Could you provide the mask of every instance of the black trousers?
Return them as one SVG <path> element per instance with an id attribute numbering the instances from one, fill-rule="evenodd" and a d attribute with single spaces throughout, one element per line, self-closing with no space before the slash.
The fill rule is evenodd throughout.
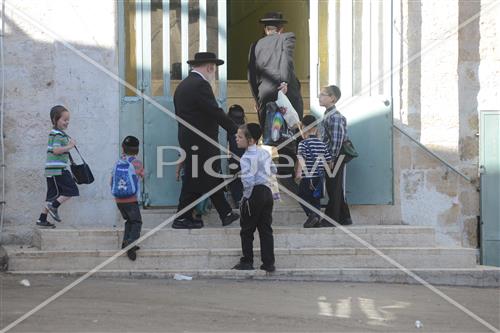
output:
<path id="1" fill-rule="evenodd" d="M 326 187 L 329 198 L 328 204 L 325 209 L 325 214 L 337 222 L 341 224 L 345 223 L 346 219 L 350 219 L 350 212 L 344 196 L 343 179 L 344 171 L 345 167 L 345 163 L 342 163 L 337 174 L 333 178 L 328 176 L 327 174 L 325 175 Z"/>
<path id="2" fill-rule="evenodd" d="M 142 219 L 138 203 L 134 202 L 132 203 L 117 203 L 117 206 L 123 218 L 126 220 L 125 225 L 124 235 L 122 244 L 125 246 L 137 240 L 140 236 L 142 225 Z"/>
<path id="3" fill-rule="evenodd" d="M 240 207 L 241 213 L 240 223 L 241 227 L 240 236 L 241 236 L 243 257 L 240 261 L 253 264 L 253 243 L 255 230 L 257 229 L 259 233 L 261 252 L 261 258 L 264 265 L 269 266 L 274 265 L 275 261 L 274 252 L 274 246 L 273 231 L 271 226 L 272 222 L 273 199 L 271 191 L 266 185 L 258 185 L 253 188 L 251 197 Z"/>
<path id="4" fill-rule="evenodd" d="M 295 149 L 296 143 L 292 142 L 289 146 L 286 146 L 278 150 L 279 157 L 278 158 L 278 163 L 281 165 L 286 165 L 290 163 L 289 158 L 283 156 L 289 156 L 293 160 L 293 164 L 290 166 L 279 166 L 278 169 L 278 181 L 294 194 L 298 194 L 299 190 L 299 186 L 295 183 L 294 179 L 295 171 L 295 165 L 297 162 L 297 155 Z"/>
<path id="5" fill-rule="evenodd" d="M 210 196 L 213 205 L 217 211 L 221 220 L 229 214 L 232 210 L 224 195 L 223 188 Z M 205 193 L 194 192 L 187 189 L 184 182 L 182 187 L 177 211 L 179 212 L 194 201 L 201 197 Z M 185 218 L 192 219 L 192 208 L 178 218 Z"/>

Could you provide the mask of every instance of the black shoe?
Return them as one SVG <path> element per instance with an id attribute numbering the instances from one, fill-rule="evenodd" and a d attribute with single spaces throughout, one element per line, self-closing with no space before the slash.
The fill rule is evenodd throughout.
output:
<path id="1" fill-rule="evenodd" d="M 184 218 L 180 219 L 175 219 L 172 225 L 172 228 L 177 229 L 201 229 L 203 226 L 203 221 L 199 220 L 192 220 L 187 218 Z"/>
<path id="2" fill-rule="evenodd" d="M 130 260 L 135 261 L 137 257 L 136 251 L 140 249 L 140 247 L 136 246 L 133 247 L 127 251 L 127 255 Z"/>
<path id="3" fill-rule="evenodd" d="M 224 218 L 222 222 L 222 223 L 223 226 L 227 226 L 234 222 L 236 220 L 240 218 L 240 215 L 236 213 L 231 212 L 231 213 Z"/>
<path id="4" fill-rule="evenodd" d="M 53 206 L 51 202 L 48 202 L 46 207 L 48 211 L 52 218 L 58 222 L 60 222 L 62 221 L 59 215 L 58 214 L 58 209 L 54 207 Z"/>
<path id="5" fill-rule="evenodd" d="M 303 227 L 306 228 L 312 228 L 316 227 L 319 222 L 320 222 L 318 216 L 314 214 L 310 214 L 308 218 L 304 224 Z"/>
<path id="6" fill-rule="evenodd" d="M 317 225 L 317 227 L 335 227 L 335 225 L 325 219 L 321 219 Z"/>
<path id="7" fill-rule="evenodd" d="M 41 227 L 48 228 L 55 228 L 57 227 L 53 224 L 47 221 L 43 221 L 39 220 L 36 222 L 36 226 L 37 225 Z"/>
<path id="8" fill-rule="evenodd" d="M 235 265 L 232 269 L 239 270 L 254 270 L 253 264 L 250 263 L 240 262 L 239 263 Z"/>
<path id="9" fill-rule="evenodd" d="M 269 273 L 275 272 L 276 269 L 274 265 L 266 265 L 262 264 L 260 267 L 260 269 L 265 271 Z"/>
<path id="10" fill-rule="evenodd" d="M 347 218 L 342 222 L 339 224 L 344 225 L 352 225 L 352 223 L 353 223 L 351 218 Z"/>

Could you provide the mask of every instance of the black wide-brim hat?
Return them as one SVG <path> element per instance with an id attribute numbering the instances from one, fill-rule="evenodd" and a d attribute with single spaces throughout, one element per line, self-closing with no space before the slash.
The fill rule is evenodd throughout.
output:
<path id="1" fill-rule="evenodd" d="M 217 58 L 217 57 L 214 53 L 208 52 L 199 52 L 195 54 L 194 59 L 189 60 L 186 62 L 190 65 L 202 64 L 207 63 L 214 63 L 218 66 L 225 64 L 223 60 Z"/>
<path id="2" fill-rule="evenodd" d="M 267 25 L 277 24 L 280 25 L 288 22 L 287 20 L 283 19 L 283 14 L 280 12 L 267 12 L 264 17 L 259 20 L 259 22 L 264 24 Z"/>

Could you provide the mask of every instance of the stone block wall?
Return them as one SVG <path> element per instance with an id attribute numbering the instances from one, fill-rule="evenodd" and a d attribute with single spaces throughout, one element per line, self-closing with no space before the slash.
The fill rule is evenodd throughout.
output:
<path id="1" fill-rule="evenodd" d="M 394 122 L 413 137 L 473 180 L 472 184 L 456 174 L 397 131 L 394 132 L 394 162 L 395 206 L 354 207 L 354 214 L 360 218 L 372 216 L 390 223 L 399 221 L 405 224 L 435 226 L 440 244 L 454 246 L 478 247 L 479 194 L 478 189 L 478 123 L 480 110 L 500 110 L 500 101 L 498 97 L 500 57 L 499 47 L 500 25 L 496 19 L 500 13 L 500 5 L 491 1 L 440 1 L 422 0 L 395 2 L 394 33 L 395 67 L 408 61 L 394 76 Z"/>
<path id="2" fill-rule="evenodd" d="M 92 169 L 96 180 L 94 184 L 80 187 L 80 196 L 63 205 L 60 210 L 64 226 L 91 225 L 101 223 L 111 226 L 117 221 L 117 213 L 109 194 L 108 180 L 111 168 L 118 154 L 118 113 L 119 103 L 118 84 L 65 46 L 65 41 L 114 73 L 118 73 L 116 2 L 110 0 L 74 1 L 30 1 L 15 0 L 7 2 L 5 13 L 4 51 L 5 87 L 6 91 L 4 117 L 6 165 L 6 206 L 3 242 L 28 242 L 44 202 L 46 191 L 46 180 L 43 176 L 48 134 L 51 128 L 49 113 L 51 107 L 58 104 L 65 105 L 70 111 L 71 117 L 68 134 L 75 138 L 82 153 Z"/>

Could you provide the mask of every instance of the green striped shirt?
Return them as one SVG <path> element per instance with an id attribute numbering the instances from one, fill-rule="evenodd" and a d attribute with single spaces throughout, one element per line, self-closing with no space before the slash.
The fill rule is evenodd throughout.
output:
<path id="1" fill-rule="evenodd" d="M 67 153 L 57 155 L 53 153 L 54 148 L 63 147 L 69 145 L 69 139 L 67 135 L 63 132 L 53 128 L 49 134 L 47 152 L 47 156 L 45 168 L 45 176 L 50 177 L 58 175 L 61 175 L 63 170 L 68 166 L 69 156 Z"/>

